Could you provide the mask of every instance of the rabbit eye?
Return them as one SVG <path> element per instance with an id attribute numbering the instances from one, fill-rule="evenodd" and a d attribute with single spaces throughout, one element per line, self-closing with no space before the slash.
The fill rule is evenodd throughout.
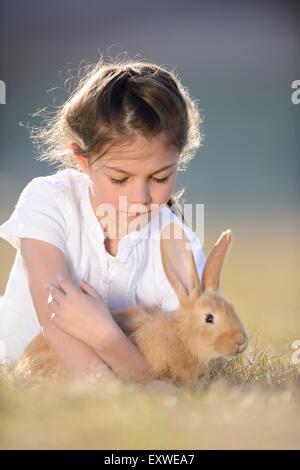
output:
<path id="1" fill-rule="evenodd" d="M 214 315 L 210 313 L 208 314 L 206 314 L 205 318 L 205 322 L 208 323 L 209 323 L 213 324 L 214 322 Z"/>

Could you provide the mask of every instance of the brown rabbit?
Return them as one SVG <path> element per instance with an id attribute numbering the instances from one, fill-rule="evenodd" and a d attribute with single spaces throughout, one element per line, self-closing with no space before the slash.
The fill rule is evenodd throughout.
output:
<path id="1" fill-rule="evenodd" d="M 219 283 L 221 270 L 231 239 L 231 230 L 226 230 L 221 235 L 207 258 L 201 282 L 198 275 L 191 246 L 182 228 L 175 224 L 168 224 L 162 231 L 160 241 L 162 264 L 168 280 L 178 298 L 180 308 L 171 312 L 163 312 L 157 307 L 138 305 L 123 311 L 112 312 L 113 317 L 123 331 L 145 356 L 154 371 L 154 379 L 168 380 L 174 383 L 194 382 L 205 371 L 211 360 L 238 354 L 246 349 L 248 342 L 247 334 L 231 303 L 227 302 L 219 293 Z M 33 370 L 58 371 L 63 369 L 56 355 L 49 347 L 40 333 L 25 349 L 23 357 L 31 361 Z M 177 233 L 176 238 L 167 236 L 172 230 Z"/>

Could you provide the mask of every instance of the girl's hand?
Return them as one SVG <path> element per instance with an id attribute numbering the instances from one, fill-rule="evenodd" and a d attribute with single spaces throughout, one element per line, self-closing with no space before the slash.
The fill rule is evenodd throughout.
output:
<path id="1" fill-rule="evenodd" d="M 114 330 L 116 325 L 108 309 L 101 296 L 97 293 L 95 289 L 83 280 L 80 281 L 80 289 L 70 280 L 66 279 L 61 276 L 57 276 L 58 282 L 58 287 L 51 285 L 46 286 L 52 298 L 48 303 L 48 307 L 52 313 L 50 320 L 58 327 L 71 336 L 87 344 L 94 349 L 100 350 L 103 345 L 103 349 L 109 340 L 110 333 Z"/>

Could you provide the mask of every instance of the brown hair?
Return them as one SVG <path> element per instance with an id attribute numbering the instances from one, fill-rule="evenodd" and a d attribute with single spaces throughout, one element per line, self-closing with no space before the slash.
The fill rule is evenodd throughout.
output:
<path id="1" fill-rule="evenodd" d="M 117 143 L 129 138 L 137 132 L 150 139 L 160 134 L 165 140 L 166 144 L 175 147 L 179 152 L 178 171 L 184 170 L 202 142 L 199 125 L 202 121 L 196 101 L 191 98 L 187 89 L 182 84 L 174 72 L 153 63 L 133 60 L 115 60 L 111 63 L 105 63 L 101 57 L 97 63 L 87 65 L 82 76 L 66 101 L 52 113 L 48 114 L 41 128 L 31 128 L 31 136 L 38 149 L 38 160 L 44 160 L 56 165 L 60 168 L 72 167 L 79 168 L 69 145 L 72 141 L 77 144 L 80 153 L 90 160 L 95 156 L 100 159 L 103 145 Z M 184 220 L 179 204 L 179 200 L 186 188 L 172 195 L 167 204 L 173 212 Z M 46 108 L 34 114 L 38 117 Z"/>

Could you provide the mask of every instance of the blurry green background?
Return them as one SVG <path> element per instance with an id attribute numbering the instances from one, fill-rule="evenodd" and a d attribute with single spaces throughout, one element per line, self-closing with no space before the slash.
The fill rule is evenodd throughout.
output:
<path id="1" fill-rule="evenodd" d="M 67 95 L 64 82 L 70 69 L 76 75 L 80 61 L 94 62 L 102 53 L 106 57 L 125 56 L 152 61 L 175 69 L 183 83 L 198 102 L 203 116 L 204 144 L 190 164 L 187 172 L 178 174 L 177 187 L 186 186 L 185 202 L 205 203 L 204 249 L 207 254 L 223 229 L 232 228 L 234 242 L 224 270 L 221 287 L 225 296 L 231 299 L 252 335 L 262 335 L 263 341 L 289 353 L 291 341 L 300 338 L 299 189 L 300 107 L 291 103 L 291 83 L 300 77 L 300 47 L 299 12 L 294 4 L 287 2 L 156 1 L 144 3 L 137 1 L 54 0 L 50 3 L 28 0 L 24 2 L 3 0 L 0 7 L 0 79 L 7 83 L 7 105 L 0 105 L 0 189 L 0 224 L 10 216 L 22 188 L 34 177 L 48 174 L 55 170 L 34 159 L 36 155 L 25 126 L 40 124 L 32 115 L 39 108 L 63 102 Z M 0 239 L 0 295 L 4 292 L 15 253 L 9 244 Z"/>

